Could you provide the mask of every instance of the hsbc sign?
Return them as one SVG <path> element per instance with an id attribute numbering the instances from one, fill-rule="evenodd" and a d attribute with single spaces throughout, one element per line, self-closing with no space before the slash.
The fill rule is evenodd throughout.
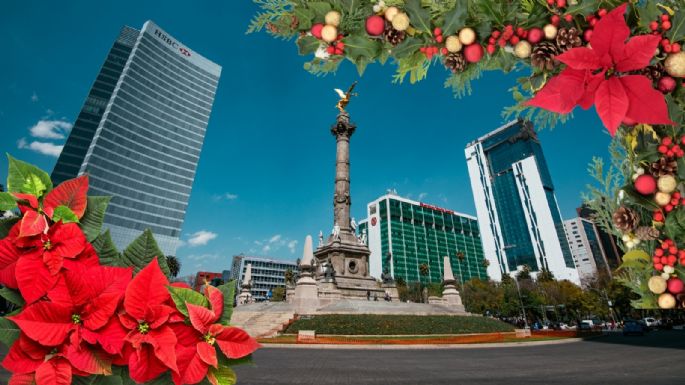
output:
<path id="1" fill-rule="evenodd" d="M 179 45 L 180 44 L 167 35 L 162 31 L 155 28 L 154 35 L 162 41 L 174 49 L 179 51 L 183 56 L 190 57 L 191 53 L 188 49 Z"/>

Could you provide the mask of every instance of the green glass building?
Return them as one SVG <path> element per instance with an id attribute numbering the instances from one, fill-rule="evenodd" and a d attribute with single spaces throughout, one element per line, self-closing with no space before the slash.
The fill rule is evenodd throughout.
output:
<path id="1" fill-rule="evenodd" d="M 396 280 L 400 278 L 406 282 L 443 282 L 443 256 L 449 256 L 455 279 L 466 281 L 472 278 L 488 280 L 477 220 L 475 217 L 427 204 L 406 199 L 393 194 L 387 194 L 368 204 L 367 209 L 367 218 L 360 222 L 359 228 L 360 236 L 365 239 L 371 252 L 370 259 L 370 272 L 373 277 L 380 278 L 383 271 L 389 271 Z"/>

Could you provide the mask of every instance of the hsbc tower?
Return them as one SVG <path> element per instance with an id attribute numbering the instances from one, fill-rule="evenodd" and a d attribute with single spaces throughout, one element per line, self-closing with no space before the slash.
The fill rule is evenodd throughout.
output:
<path id="1" fill-rule="evenodd" d="M 151 21 L 147 21 L 141 31 L 124 26 L 112 47 L 86 99 L 52 174 L 55 184 L 86 173 L 90 176 L 90 195 L 113 196 L 106 213 L 104 227 L 109 230 L 113 240 L 119 249 L 126 247 L 147 228 L 153 232 L 161 250 L 167 255 L 175 255 L 221 71 L 221 67 L 200 55 L 173 37 Z"/>

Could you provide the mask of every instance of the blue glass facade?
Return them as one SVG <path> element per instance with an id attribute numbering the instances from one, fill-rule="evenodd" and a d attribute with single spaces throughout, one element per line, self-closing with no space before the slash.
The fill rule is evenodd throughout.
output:
<path id="1" fill-rule="evenodd" d="M 110 229 L 114 241 L 121 249 L 127 245 L 145 229 L 151 228 L 164 254 L 175 254 L 189 199 L 221 70 L 219 66 L 205 59 L 176 40 L 149 20 L 138 34 L 118 78 L 114 72 L 105 74 L 110 86 L 114 85 L 94 132 L 82 137 L 74 130 L 69 139 L 80 146 L 79 151 L 86 145 L 86 150 L 78 169 L 74 167 L 79 157 L 61 157 L 52 175 L 65 179 L 88 172 L 91 181 L 90 194 L 112 196 L 105 220 L 105 227 Z M 109 70 L 106 62 L 100 75 Z"/>

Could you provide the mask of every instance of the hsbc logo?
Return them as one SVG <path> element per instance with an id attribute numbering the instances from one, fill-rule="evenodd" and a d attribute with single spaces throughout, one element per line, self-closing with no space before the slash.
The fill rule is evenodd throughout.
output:
<path id="1" fill-rule="evenodd" d="M 191 55 L 190 51 L 187 49 L 183 47 L 182 47 L 180 48 L 179 49 L 180 53 L 187 57 L 190 57 Z"/>
<path id="2" fill-rule="evenodd" d="M 178 49 L 181 54 L 187 57 L 188 57 L 192 56 L 189 50 L 185 48 L 180 46 L 176 41 L 158 29 L 155 29 L 154 35 L 160 39 L 162 41 L 171 47 L 175 49 Z"/>

